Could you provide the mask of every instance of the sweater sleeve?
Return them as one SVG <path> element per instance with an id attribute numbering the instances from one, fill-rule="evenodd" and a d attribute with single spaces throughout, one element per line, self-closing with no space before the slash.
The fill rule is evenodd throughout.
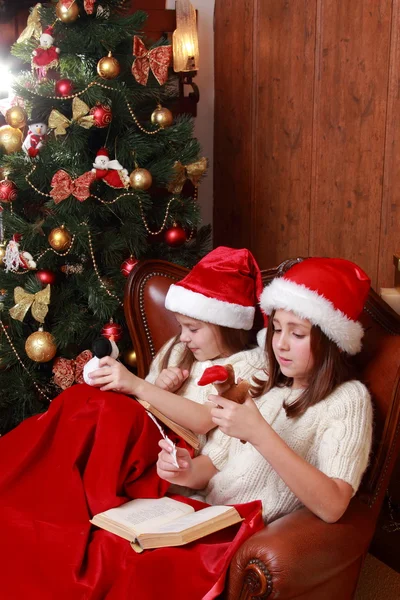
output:
<path id="1" fill-rule="evenodd" d="M 161 367 L 163 359 L 173 342 L 175 338 L 170 338 L 172 339 L 168 340 L 155 356 L 150 366 L 149 372 L 145 378 L 147 382 L 154 384 L 157 378 L 161 371 Z M 175 353 L 175 347 L 171 354 L 169 364 L 173 364 L 173 361 Z M 178 343 L 177 346 L 181 346 Z"/>
<path id="2" fill-rule="evenodd" d="M 352 486 L 354 495 L 359 487 L 362 476 L 367 466 L 372 442 L 372 420 L 373 420 L 371 399 L 368 391 L 362 383 L 356 381 L 352 381 L 341 385 L 327 400 L 325 417 L 322 423 L 320 442 L 317 451 L 317 467 L 329 477 L 341 479 Z"/>

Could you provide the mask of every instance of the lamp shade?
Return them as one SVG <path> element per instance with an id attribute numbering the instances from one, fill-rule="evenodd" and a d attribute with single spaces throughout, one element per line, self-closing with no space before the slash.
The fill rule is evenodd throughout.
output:
<path id="1" fill-rule="evenodd" d="M 198 71 L 199 54 L 196 17 L 196 12 L 189 0 L 176 0 L 176 13 L 177 27 L 173 34 L 173 67 L 175 72 L 183 72 Z"/>

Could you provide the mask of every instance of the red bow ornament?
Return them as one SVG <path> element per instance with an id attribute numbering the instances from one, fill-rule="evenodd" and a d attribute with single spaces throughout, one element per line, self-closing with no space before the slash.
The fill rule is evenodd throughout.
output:
<path id="1" fill-rule="evenodd" d="M 169 45 L 156 47 L 148 51 L 140 37 L 134 35 L 133 46 L 133 52 L 135 59 L 132 65 L 132 73 L 139 84 L 143 85 L 147 84 L 150 68 L 159 84 L 162 85 L 167 81 L 168 75 L 168 68 L 171 62 L 172 54 L 172 47 Z"/>
<path id="2" fill-rule="evenodd" d="M 66 389 L 75 383 L 79 384 L 84 382 L 83 377 L 83 370 L 85 365 L 93 356 L 91 350 L 85 350 L 78 355 L 75 360 L 72 360 L 60 357 L 56 358 L 53 364 L 53 375 L 54 373 L 53 382 L 64 391 Z"/>
<path id="3" fill-rule="evenodd" d="M 90 184 L 95 180 L 95 175 L 90 171 L 85 173 L 76 179 L 74 181 L 67 172 L 63 170 L 59 170 L 54 175 L 51 182 L 52 189 L 50 194 L 56 204 L 72 195 L 81 202 L 87 199 L 91 195 L 90 190 Z"/>

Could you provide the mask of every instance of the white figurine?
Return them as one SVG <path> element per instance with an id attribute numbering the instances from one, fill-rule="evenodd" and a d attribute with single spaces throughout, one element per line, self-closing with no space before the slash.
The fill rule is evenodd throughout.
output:
<path id="1" fill-rule="evenodd" d="M 47 136 L 47 123 L 36 121 L 31 123 L 28 127 L 28 132 L 23 144 L 22 148 L 26 155 L 32 158 L 36 157 L 40 150 L 43 146 L 46 140 Z"/>
<path id="2" fill-rule="evenodd" d="M 92 347 L 93 357 L 90 361 L 85 364 L 83 371 L 83 378 L 85 382 L 89 385 L 93 385 L 93 384 L 89 376 L 91 372 L 92 372 L 100 368 L 99 365 L 100 359 L 106 356 L 110 356 L 115 359 L 118 359 L 119 351 L 115 341 L 104 337 L 100 337 L 94 341 Z"/>

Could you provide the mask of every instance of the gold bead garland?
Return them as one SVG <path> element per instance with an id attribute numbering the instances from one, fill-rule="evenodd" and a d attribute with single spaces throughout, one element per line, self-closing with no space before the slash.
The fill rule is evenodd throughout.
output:
<path id="1" fill-rule="evenodd" d="M 161 228 L 157 231 L 154 232 L 150 230 L 146 221 L 143 208 L 142 203 L 140 198 L 138 199 L 140 208 L 140 211 L 142 219 L 146 232 L 151 235 L 157 235 L 161 233 L 164 228 L 169 214 L 169 210 L 171 202 L 176 198 L 173 197 L 169 199 L 167 206 L 166 211 Z"/>
<path id="2" fill-rule="evenodd" d="M 137 127 L 144 133 L 148 135 L 154 135 L 158 133 L 164 129 L 160 127 L 156 129 L 151 131 L 147 130 L 142 126 L 138 120 L 125 95 L 122 91 L 106 85 L 96 81 L 93 81 L 87 85 L 84 89 L 74 94 L 62 97 L 63 100 L 68 100 L 82 95 L 86 92 L 92 87 L 95 86 L 117 93 L 122 94 L 123 96 L 130 115 Z M 29 90 L 32 94 L 50 99 L 60 100 L 60 97 L 56 96 L 44 96 L 38 92 L 33 90 Z"/>
<path id="3" fill-rule="evenodd" d="M 51 400 L 35 381 L 32 376 L 29 370 L 25 365 L 18 353 L 1 319 L 0 320 L 0 325 L 11 348 L 18 361 L 22 367 L 28 374 L 34 386 L 39 393 L 49 402 L 51 402 Z"/>
<path id="4" fill-rule="evenodd" d="M 142 204 L 140 197 L 138 197 L 139 206 L 142 219 L 145 229 L 150 235 L 157 235 L 162 232 L 165 226 L 169 213 L 169 208 L 171 203 L 175 198 L 173 195 L 168 202 L 165 215 L 160 229 L 156 232 L 152 232 L 148 226 L 145 216 Z M 89 196 L 96 199 L 105 205 L 113 204 L 123 197 L 128 196 L 137 196 L 133 193 L 129 192 L 130 193 L 123 193 L 118 196 L 112 201 L 105 201 L 96 195 L 92 194 Z M 51 198 L 51 196 L 39 190 L 30 182 L 29 178 L 33 173 L 36 169 L 36 166 L 34 165 L 31 170 L 25 178 L 28 184 L 39 194 L 45 197 Z M 73 242 L 75 238 L 75 233 L 71 242 L 71 248 L 63 254 L 58 254 L 59 256 L 63 256 L 67 255 L 70 251 L 72 247 Z M 49 249 L 45 251 L 39 256 L 37 260 L 39 260 Z M 51 250 L 57 254 L 57 252 L 52 249 Z"/>
<path id="5" fill-rule="evenodd" d="M 99 272 L 97 264 L 95 258 L 92 242 L 90 230 L 87 230 L 88 236 L 89 248 L 92 261 L 95 272 L 100 284 L 100 287 L 111 297 L 117 300 L 120 306 L 123 306 L 123 303 L 116 294 L 107 289 L 107 287 L 103 281 Z"/>

